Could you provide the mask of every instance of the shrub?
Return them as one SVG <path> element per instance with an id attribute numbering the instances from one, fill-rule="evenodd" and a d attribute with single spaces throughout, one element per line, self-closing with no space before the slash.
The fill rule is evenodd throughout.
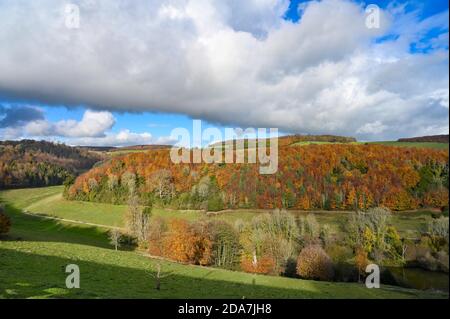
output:
<path id="1" fill-rule="evenodd" d="M 339 244 L 335 243 L 335 244 L 328 245 L 326 248 L 326 252 L 330 257 L 334 263 L 343 263 L 348 262 L 352 257 L 353 259 L 353 253 L 352 249 L 344 245 Z"/>
<path id="2" fill-rule="evenodd" d="M 241 257 L 241 269 L 246 272 L 252 273 L 267 274 L 273 274 L 275 271 L 275 261 L 271 258 L 267 256 L 264 256 L 255 260 L 252 256 L 246 255 L 245 255 Z"/>
<path id="3" fill-rule="evenodd" d="M 436 257 L 439 267 L 440 270 L 445 272 L 448 273 L 449 271 L 449 256 L 447 251 L 439 251 L 436 255 Z"/>
<path id="4" fill-rule="evenodd" d="M 360 280 L 361 275 L 365 273 L 365 270 L 367 266 L 369 263 L 368 255 L 366 251 L 364 249 L 360 248 L 359 247 L 356 251 L 355 258 L 355 265 L 358 271 L 358 280 Z"/>
<path id="5" fill-rule="evenodd" d="M 149 228 L 148 239 L 149 240 L 148 247 L 148 251 L 151 255 L 158 256 L 164 256 L 164 242 L 165 234 L 167 230 L 167 225 L 164 219 L 160 217 L 156 217 L 151 219 Z"/>
<path id="6" fill-rule="evenodd" d="M 224 204 L 221 196 L 219 195 L 221 194 L 217 194 L 208 199 L 207 204 L 207 210 L 210 211 L 218 211 L 223 210 L 224 206 Z"/>
<path id="7" fill-rule="evenodd" d="M 164 255 L 167 257 L 177 261 L 202 265 L 208 265 L 211 263 L 212 255 L 212 245 L 211 234 L 208 233 L 208 229 L 204 222 L 197 222 L 193 224 L 189 224 L 187 221 L 179 219 L 172 219 L 168 225 L 168 232 L 164 239 Z"/>
<path id="8" fill-rule="evenodd" d="M 446 205 L 442 207 L 441 206 L 441 211 L 443 216 L 445 217 L 449 217 L 449 207 L 450 206 Z"/>
<path id="9" fill-rule="evenodd" d="M 444 218 L 435 219 L 430 221 L 428 225 L 428 232 L 430 236 L 444 239 L 448 242 L 449 238 L 449 218 L 447 217 L 442 217 Z"/>
<path id="10" fill-rule="evenodd" d="M 317 245 L 310 245 L 303 249 L 300 253 L 298 257 L 297 264 L 297 274 L 304 278 L 320 280 L 331 280 L 334 275 L 333 264 L 331 259 L 321 247 Z"/>
<path id="11" fill-rule="evenodd" d="M 0 208 L 0 235 L 8 233 L 10 229 L 11 225 L 11 221 L 9 217 L 4 213 L 4 210 L 1 206 Z"/>

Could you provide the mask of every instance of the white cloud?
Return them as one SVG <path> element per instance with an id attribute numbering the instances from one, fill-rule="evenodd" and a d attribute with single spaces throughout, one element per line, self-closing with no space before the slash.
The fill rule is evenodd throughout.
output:
<path id="1" fill-rule="evenodd" d="M 432 29 L 448 27 L 448 11 L 420 22 L 417 13 L 405 13 L 404 8 L 392 6 L 382 14 L 382 29 L 366 29 L 364 8 L 357 4 L 343 0 L 312 1 L 302 5 L 302 18 L 296 25 L 281 18 L 288 5 L 286 0 L 243 1 L 171 0 L 162 1 L 126 0 L 106 1 L 78 0 L 81 16 L 79 29 L 66 29 L 64 23 L 63 8 L 57 0 L 27 1 L 1 1 L 0 11 L 0 94 L 11 99 L 28 99 L 50 104 L 87 105 L 92 108 L 126 111 L 156 111 L 180 113 L 224 124 L 258 127 L 277 127 L 284 131 L 307 133 L 355 134 L 368 135 L 366 123 L 382 123 L 383 129 L 372 129 L 370 139 L 401 137 L 436 128 L 448 128 L 448 49 L 441 44 L 449 37 L 444 35 L 430 42 L 436 51 L 426 54 L 410 54 L 410 45 Z M 85 126 L 79 123 L 65 122 L 49 128 L 58 132 L 74 132 L 71 136 L 98 136 L 111 123 L 111 119 L 105 118 Z M 378 43 L 374 40 L 377 35 L 397 33 L 395 40 Z M 29 130 L 45 130 L 45 123 L 34 123 Z"/>
<path id="2" fill-rule="evenodd" d="M 14 140 L 18 139 L 22 137 L 22 130 L 19 128 L 21 127 L 7 127 L 9 128 L 0 129 L 0 139 L 3 140 Z"/>
<path id="3" fill-rule="evenodd" d="M 365 124 L 357 130 L 357 133 L 362 134 L 377 134 L 383 132 L 386 128 L 385 124 L 384 126 L 380 121 L 374 121 L 376 122 L 367 123 Z"/>
<path id="4" fill-rule="evenodd" d="M 20 126 L 0 128 L 0 139 L 9 140 L 16 140 L 25 138 L 42 139 L 44 138 L 53 141 L 61 141 L 73 146 L 122 146 L 141 145 L 162 144 L 166 145 L 175 143 L 177 141 L 168 136 L 154 137 L 148 132 L 138 133 L 125 129 L 116 133 L 111 131 L 115 121 L 114 117 L 110 112 L 104 111 L 99 112 L 87 110 L 80 121 L 72 120 L 73 119 L 55 122 L 51 122 L 46 119 L 31 121 Z"/>
<path id="5" fill-rule="evenodd" d="M 70 145 L 87 146 L 123 146 L 140 145 L 163 144 L 163 145 L 172 144 L 176 142 L 169 137 L 163 137 L 155 138 L 149 133 L 135 133 L 128 130 L 123 130 L 117 133 L 107 133 L 104 137 L 100 137 L 76 138 L 68 139 L 67 141 Z"/>
<path id="6" fill-rule="evenodd" d="M 104 136 L 106 131 L 112 128 L 115 124 L 115 120 L 113 116 L 110 112 L 104 111 L 99 112 L 88 110 L 84 113 L 82 121 L 70 120 L 65 120 L 54 123 L 51 123 L 46 120 L 41 120 L 30 122 L 24 127 L 28 135 L 39 136 L 51 136 L 74 137 L 100 137 Z"/>

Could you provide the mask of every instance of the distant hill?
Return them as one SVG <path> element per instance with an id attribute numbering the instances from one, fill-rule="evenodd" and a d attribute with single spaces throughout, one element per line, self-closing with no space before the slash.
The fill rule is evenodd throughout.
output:
<path id="1" fill-rule="evenodd" d="M 167 149 L 173 147 L 170 145 L 159 145 L 153 144 L 155 145 L 137 145 L 125 147 L 120 147 L 115 149 L 121 151 L 130 150 L 148 150 L 163 149 Z"/>
<path id="2" fill-rule="evenodd" d="M 278 137 L 278 144 L 280 147 L 298 144 L 310 142 L 329 143 L 353 143 L 358 141 L 353 137 L 340 136 L 332 135 L 288 135 L 286 136 L 282 136 Z M 248 141 L 251 141 L 255 139 L 245 139 L 244 144 L 244 148 L 248 148 Z M 213 147 L 221 143 L 225 145 L 226 142 L 218 142 L 211 145 Z M 270 139 L 265 139 L 269 142 L 266 144 L 270 145 Z M 255 145 L 258 145 L 257 140 Z"/>
<path id="3" fill-rule="evenodd" d="M 135 145 L 131 146 L 122 147 L 98 146 L 78 146 L 77 148 L 93 151 L 100 152 L 116 152 L 137 151 L 153 150 L 158 149 L 167 149 L 171 147 L 171 145 Z"/>
<path id="4" fill-rule="evenodd" d="M 66 192 L 67 199 L 121 204 L 127 203 L 130 195 L 137 194 L 143 204 L 150 199 L 157 205 L 180 209 L 200 209 L 215 211 L 224 209 L 257 208 L 265 209 L 280 208 L 307 210 L 345 210 L 364 209 L 375 206 L 384 206 L 394 210 L 406 210 L 421 207 L 441 207 L 448 203 L 448 151 L 420 148 L 398 147 L 372 144 L 344 143 L 327 143 L 307 144 L 291 147 L 295 138 L 290 137 L 281 139 L 276 174 L 262 175 L 259 170 L 260 164 L 238 163 L 186 163 L 174 164 L 167 149 L 144 152 L 131 152 L 122 156 L 115 156 L 78 177 Z M 193 150 L 189 157 L 193 158 Z"/>
<path id="5" fill-rule="evenodd" d="M 116 147 L 104 146 L 77 146 L 77 148 L 85 150 L 93 151 L 98 152 L 108 152 L 113 151 L 117 149 Z"/>
<path id="6" fill-rule="evenodd" d="M 53 143 L 45 141 L 25 140 L 19 141 L 0 141 L 0 188 L 32 187 L 62 184 L 67 178 L 73 177 L 93 167 L 94 164 L 104 159 L 102 155 L 88 150 L 72 147 L 62 144 Z"/>
<path id="7" fill-rule="evenodd" d="M 426 136 L 418 137 L 406 138 L 402 138 L 398 139 L 398 142 L 426 142 L 445 143 L 449 143 L 449 136 L 448 134 L 446 135 L 438 135 Z"/>

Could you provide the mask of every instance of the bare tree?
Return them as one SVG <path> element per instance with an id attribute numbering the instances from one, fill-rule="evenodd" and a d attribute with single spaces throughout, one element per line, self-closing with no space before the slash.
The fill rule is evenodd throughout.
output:
<path id="1" fill-rule="evenodd" d="M 114 246 L 116 251 L 118 250 L 118 247 L 120 247 L 122 235 L 119 229 L 115 228 L 109 231 L 109 235 L 110 243 Z"/>
<path id="2" fill-rule="evenodd" d="M 151 213 L 151 207 L 146 207 L 147 209 L 142 209 L 139 205 L 139 201 L 136 195 L 131 195 L 128 204 L 128 208 L 125 221 L 127 230 L 130 235 L 138 239 L 139 243 L 144 243 L 147 239 L 149 229 Z"/>
<path id="3" fill-rule="evenodd" d="M 170 171 L 165 169 L 162 169 L 157 171 L 153 174 L 151 179 L 150 182 L 153 183 L 154 187 L 155 190 L 160 199 L 162 199 L 168 197 L 172 197 L 174 190 L 172 182 L 172 175 Z"/>
<path id="4" fill-rule="evenodd" d="M 171 272 L 163 273 L 162 271 L 162 267 L 161 263 L 157 263 L 155 268 L 155 273 L 151 272 L 150 273 L 151 276 L 155 278 L 155 288 L 156 290 L 160 290 L 161 288 L 161 279 L 165 278 L 171 275 L 173 273 Z"/>

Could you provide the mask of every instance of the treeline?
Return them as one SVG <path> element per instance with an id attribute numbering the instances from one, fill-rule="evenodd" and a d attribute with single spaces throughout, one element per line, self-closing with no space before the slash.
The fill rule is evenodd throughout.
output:
<path id="1" fill-rule="evenodd" d="M 375 263 L 381 267 L 387 265 L 402 267 L 412 265 L 431 270 L 448 272 L 448 218 L 442 217 L 432 220 L 424 231 L 420 239 L 413 241 L 401 237 L 396 228 L 392 226 L 391 212 L 384 208 L 375 208 L 350 214 L 340 230 L 336 231 L 326 224 L 319 224 L 313 214 L 299 216 L 295 216 L 283 210 L 277 210 L 254 217 L 251 221 L 237 220 L 234 225 L 218 219 L 203 219 L 190 222 L 182 219 L 167 219 L 151 216 L 151 208 L 140 209 L 134 204 L 130 204 L 126 219 L 126 234 L 118 235 L 116 230 L 111 232 L 111 243 L 117 248 L 121 238 L 128 241 L 133 237 L 141 249 L 154 256 L 158 256 L 184 263 L 224 268 L 249 272 L 330 281 L 358 281 L 366 275 L 365 269 L 368 264 Z"/>
<path id="2" fill-rule="evenodd" d="M 449 143 L 449 136 L 448 134 L 446 135 L 440 135 L 426 136 L 418 137 L 406 138 L 402 138 L 398 139 L 398 142 L 428 142 L 445 143 Z"/>
<path id="3" fill-rule="evenodd" d="M 31 187 L 55 185 L 63 184 L 64 181 L 72 179 L 77 175 L 91 168 L 94 164 L 103 159 L 101 155 L 90 152 L 62 144 L 57 144 L 45 141 L 24 140 L 20 141 L 0 141 L 0 189 L 5 188 Z"/>
<path id="4" fill-rule="evenodd" d="M 66 196 L 70 199 L 115 203 L 126 203 L 131 193 L 136 189 L 141 201 L 151 197 L 156 205 L 182 209 L 201 209 L 213 211 L 238 208 L 263 208 L 268 209 L 279 208 L 309 210 L 315 209 L 328 210 L 353 210 L 379 206 L 387 207 L 393 210 L 405 210 L 423 207 L 440 207 L 448 205 L 448 152 L 443 150 L 392 147 L 381 145 L 324 144 L 314 145 L 280 147 L 278 173 L 271 175 L 259 175 L 259 165 L 251 164 L 172 164 L 168 150 L 151 151 L 144 153 L 136 153 L 114 158 L 82 175 L 66 190 Z"/>
<path id="5" fill-rule="evenodd" d="M 296 143 L 305 142 L 316 142 L 339 143 L 352 143 L 357 141 L 355 138 L 351 137 L 331 135 L 288 135 L 286 136 L 282 136 L 278 137 L 278 143 L 280 147 L 292 145 Z M 244 148 L 247 149 L 251 140 L 256 147 L 258 146 L 258 140 L 253 139 L 244 139 Z M 211 146 L 214 146 L 222 144 L 222 147 L 225 147 L 227 142 L 225 140 L 224 142 L 220 142 L 212 144 Z M 269 138 L 266 139 L 262 139 L 266 142 L 266 146 L 270 146 L 270 140 Z M 235 143 L 236 141 L 232 142 Z"/>
<path id="6" fill-rule="evenodd" d="M 352 137 L 341 136 L 331 135 L 295 135 L 291 136 L 286 137 L 292 140 L 292 143 L 299 142 L 321 142 L 340 143 L 348 143 L 357 142 L 356 138 Z"/>

